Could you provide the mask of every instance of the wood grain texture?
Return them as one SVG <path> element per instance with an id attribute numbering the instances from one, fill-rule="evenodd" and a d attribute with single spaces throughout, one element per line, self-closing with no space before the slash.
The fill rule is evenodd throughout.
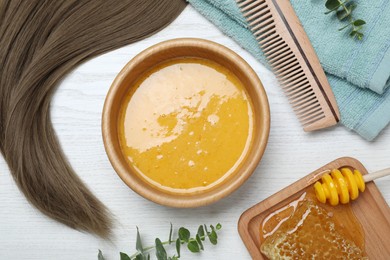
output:
<path id="1" fill-rule="evenodd" d="M 347 157 L 343 157 L 331 162 L 306 176 L 244 212 L 241 216 L 238 224 L 238 228 L 240 235 L 253 259 L 267 259 L 260 253 L 260 226 L 264 219 L 271 213 L 285 205 L 287 200 L 294 196 L 300 196 L 305 188 L 312 186 L 326 171 L 343 167 L 351 167 L 358 170 L 364 175 L 368 173 L 363 165 L 355 159 Z M 367 183 L 365 192 L 359 195 L 359 198 L 355 201 L 350 203 L 353 212 L 361 224 L 365 235 L 365 247 L 367 254 L 370 259 L 388 259 L 390 255 L 390 244 L 387 242 L 390 241 L 390 209 L 383 197 L 374 183 Z"/>
<path id="2" fill-rule="evenodd" d="M 269 63 L 276 75 L 305 131 L 312 131 L 334 126 L 339 121 L 340 117 L 336 101 L 325 74 L 321 66 L 318 58 L 294 10 L 289 1 L 267 0 L 236 0 L 252 31 L 265 55 Z"/>
<path id="3" fill-rule="evenodd" d="M 198 224 L 222 222 L 223 226 L 219 236 L 219 242 L 216 247 L 206 244 L 206 251 L 199 256 L 184 252 L 183 259 L 251 259 L 237 232 L 237 223 L 240 216 L 245 210 L 294 182 L 320 166 L 342 156 L 351 156 L 361 160 L 369 172 L 389 167 L 390 143 L 390 132 L 388 127 L 375 142 L 366 142 L 362 138 L 340 126 L 331 129 L 310 133 L 304 133 L 293 112 L 274 75 L 247 53 L 189 6 L 174 23 L 153 37 L 101 56 L 81 66 L 69 75 L 59 87 L 52 105 L 52 116 L 55 129 L 66 154 L 78 174 L 98 197 L 116 215 L 115 237 L 109 242 L 72 230 L 50 220 L 31 207 L 18 190 L 3 159 L 0 157 L 0 260 L 20 259 L 39 260 L 76 260 L 97 259 L 97 250 L 101 249 L 108 260 L 119 260 L 119 251 L 131 253 L 135 251 L 136 230 L 135 225 L 139 227 L 145 244 L 152 244 L 155 237 L 168 238 L 169 222 L 173 223 L 176 227 L 185 226 L 193 230 L 197 229 Z M 212 205 L 196 209 L 172 209 L 149 202 L 132 191 L 117 176 L 106 156 L 101 134 L 101 114 L 105 97 L 110 86 L 115 77 L 127 62 L 142 50 L 161 41 L 180 37 L 199 37 L 218 42 L 235 51 L 251 65 L 259 76 L 267 92 L 271 109 L 271 131 L 268 145 L 261 163 L 252 176 L 242 187 L 228 197 Z M 386 177 L 375 182 L 388 203 L 390 203 L 390 178 Z"/>

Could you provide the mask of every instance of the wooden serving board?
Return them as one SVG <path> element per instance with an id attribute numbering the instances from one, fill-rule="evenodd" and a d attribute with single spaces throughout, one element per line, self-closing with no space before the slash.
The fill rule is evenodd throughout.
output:
<path id="1" fill-rule="evenodd" d="M 284 189 L 252 207 L 242 214 L 238 223 L 238 230 L 241 237 L 249 252 L 253 259 L 267 259 L 260 253 L 260 226 L 265 217 L 286 204 L 286 202 L 294 196 L 298 196 L 306 188 L 314 184 L 323 174 L 327 170 L 343 167 L 351 167 L 357 169 L 363 174 L 368 174 L 365 168 L 357 159 L 346 157 L 342 157 L 322 167 Z M 351 203 L 351 207 L 354 214 L 361 224 L 365 235 L 365 249 L 370 259 L 381 259 L 385 260 L 390 259 L 390 209 L 374 182 L 366 183 L 366 188 L 365 192 L 360 194 L 358 199 Z"/>

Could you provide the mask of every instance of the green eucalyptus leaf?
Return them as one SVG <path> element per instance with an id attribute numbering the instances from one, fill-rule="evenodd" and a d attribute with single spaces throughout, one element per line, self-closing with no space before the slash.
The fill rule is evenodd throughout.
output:
<path id="1" fill-rule="evenodd" d="M 182 226 L 179 230 L 178 234 L 180 239 L 183 241 L 188 242 L 190 237 L 190 231 L 187 229 L 183 227 Z"/>
<path id="2" fill-rule="evenodd" d="M 178 256 L 179 258 L 180 256 L 180 252 L 181 242 L 179 238 L 176 240 L 176 249 Z"/>
<path id="3" fill-rule="evenodd" d="M 367 23 L 363 20 L 361 19 L 357 19 L 359 20 L 355 20 L 353 23 L 354 26 L 361 26 Z"/>
<path id="4" fill-rule="evenodd" d="M 211 224 L 210 226 L 211 230 L 212 230 L 211 232 L 207 232 L 208 237 L 210 241 L 213 245 L 216 245 L 217 243 L 217 239 L 218 237 L 214 227 Z"/>
<path id="5" fill-rule="evenodd" d="M 216 226 L 216 229 L 219 230 L 223 227 L 222 226 L 219 222 Z"/>
<path id="6" fill-rule="evenodd" d="M 101 250 L 99 250 L 98 253 L 98 260 L 105 260 L 105 259 L 103 255 Z"/>
<path id="7" fill-rule="evenodd" d="M 141 240 L 139 230 L 137 226 L 137 234 L 136 243 L 136 247 L 137 251 L 138 251 L 142 253 L 143 251 L 142 241 Z"/>
<path id="8" fill-rule="evenodd" d="M 170 223 L 170 227 L 169 240 L 168 239 L 169 243 L 170 245 L 172 241 L 172 237 L 173 227 L 172 223 Z"/>
<path id="9" fill-rule="evenodd" d="M 147 259 L 148 260 L 150 260 L 150 254 L 148 254 Z"/>
<path id="10" fill-rule="evenodd" d="M 203 242 L 205 239 L 205 235 L 203 225 L 200 225 L 198 229 L 197 233 Z"/>
<path id="11" fill-rule="evenodd" d="M 140 253 L 136 255 L 135 260 L 145 260 L 145 256 L 141 253 Z"/>
<path id="12" fill-rule="evenodd" d="M 198 242 L 196 240 L 192 239 L 190 239 L 187 245 L 188 248 L 192 253 L 196 253 L 200 252 L 200 248 Z"/>
<path id="13" fill-rule="evenodd" d="M 353 37 L 355 37 L 357 32 L 357 31 L 354 30 L 350 32 L 350 36 Z"/>
<path id="14" fill-rule="evenodd" d="M 212 230 L 211 235 L 212 235 L 217 239 L 218 238 L 217 234 L 213 225 L 210 225 L 210 227 Z"/>
<path id="15" fill-rule="evenodd" d="M 204 250 L 203 244 L 200 236 L 199 235 L 198 233 L 196 236 L 196 241 L 197 241 L 199 245 L 201 250 Z"/>
<path id="16" fill-rule="evenodd" d="M 160 239 L 158 238 L 156 238 L 155 242 L 156 252 L 156 256 L 158 260 L 167 260 L 167 254 L 165 249 Z"/>
<path id="17" fill-rule="evenodd" d="M 337 0 L 327 0 L 325 4 L 326 8 L 329 10 L 333 10 L 337 9 L 340 5 L 339 1 Z"/>
<path id="18" fill-rule="evenodd" d="M 346 11 L 347 10 L 343 9 L 336 12 L 336 14 L 338 19 L 342 21 L 343 20 L 347 18 L 351 15 L 351 11 L 350 10 Z"/>
<path id="19" fill-rule="evenodd" d="M 120 260 L 131 260 L 131 259 L 126 253 L 120 252 Z"/>

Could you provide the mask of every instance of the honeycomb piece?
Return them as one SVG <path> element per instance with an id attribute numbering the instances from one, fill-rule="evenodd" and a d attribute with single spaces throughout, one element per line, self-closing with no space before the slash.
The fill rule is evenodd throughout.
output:
<path id="1" fill-rule="evenodd" d="M 341 231 L 342 227 L 335 222 L 327 211 L 314 203 L 315 202 L 305 200 L 300 202 L 296 210 L 287 221 L 281 224 L 279 228 L 272 234 L 266 238 L 261 246 L 261 252 L 270 259 L 368 259 L 365 254 L 364 250 L 360 248 L 352 241 L 343 236 Z"/>

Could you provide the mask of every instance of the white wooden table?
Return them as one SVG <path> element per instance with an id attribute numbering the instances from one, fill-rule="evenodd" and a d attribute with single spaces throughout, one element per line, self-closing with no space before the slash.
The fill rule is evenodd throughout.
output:
<path id="1" fill-rule="evenodd" d="M 174 23 L 156 35 L 147 39 L 99 57 L 82 65 L 70 74 L 56 92 L 52 107 L 52 118 L 62 146 L 72 165 L 78 174 L 98 197 L 116 215 L 115 237 L 109 242 L 84 233 L 77 232 L 49 219 L 29 205 L 16 186 L 3 159 L 0 159 L 0 260 L 25 259 L 64 259 L 97 259 L 97 253 L 100 248 L 107 259 L 119 259 L 119 250 L 132 254 L 135 250 L 136 225 L 140 228 L 144 244 L 152 244 L 156 235 L 165 240 L 168 236 L 169 222 L 173 223 L 175 227 L 185 226 L 195 231 L 200 223 L 215 224 L 220 222 L 223 226 L 217 247 L 206 242 L 206 249 L 200 256 L 184 253 L 182 259 L 251 259 L 237 232 L 237 221 L 243 211 L 321 166 L 339 157 L 352 156 L 362 161 L 369 171 L 390 167 L 390 128 L 384 131 L 375 142 L 368 142 L 341 126 L 328 130 L 309 134 L 304 132 L 295 117 L 273 74 L 189 6 Z M 143 49 L 161 41 L 180 37 L 199 37 L 220 43 L 230 48 L 246 59 L 259 75 L 268 94 L 272 115 L 271 132 L 266 152 L 259 166 L 248 182 L 230 196 L 213 205 L 196 209 L 177 209 L 160 206 L 146 200 L 129 189 L 117 176 L 106 156 L 101 135 L 101 114 L 105 96 L 115 76 L 128 61 Z M 378 186 L 388 203 L 390 202 L 390 177 L 377 181 Z"/>

